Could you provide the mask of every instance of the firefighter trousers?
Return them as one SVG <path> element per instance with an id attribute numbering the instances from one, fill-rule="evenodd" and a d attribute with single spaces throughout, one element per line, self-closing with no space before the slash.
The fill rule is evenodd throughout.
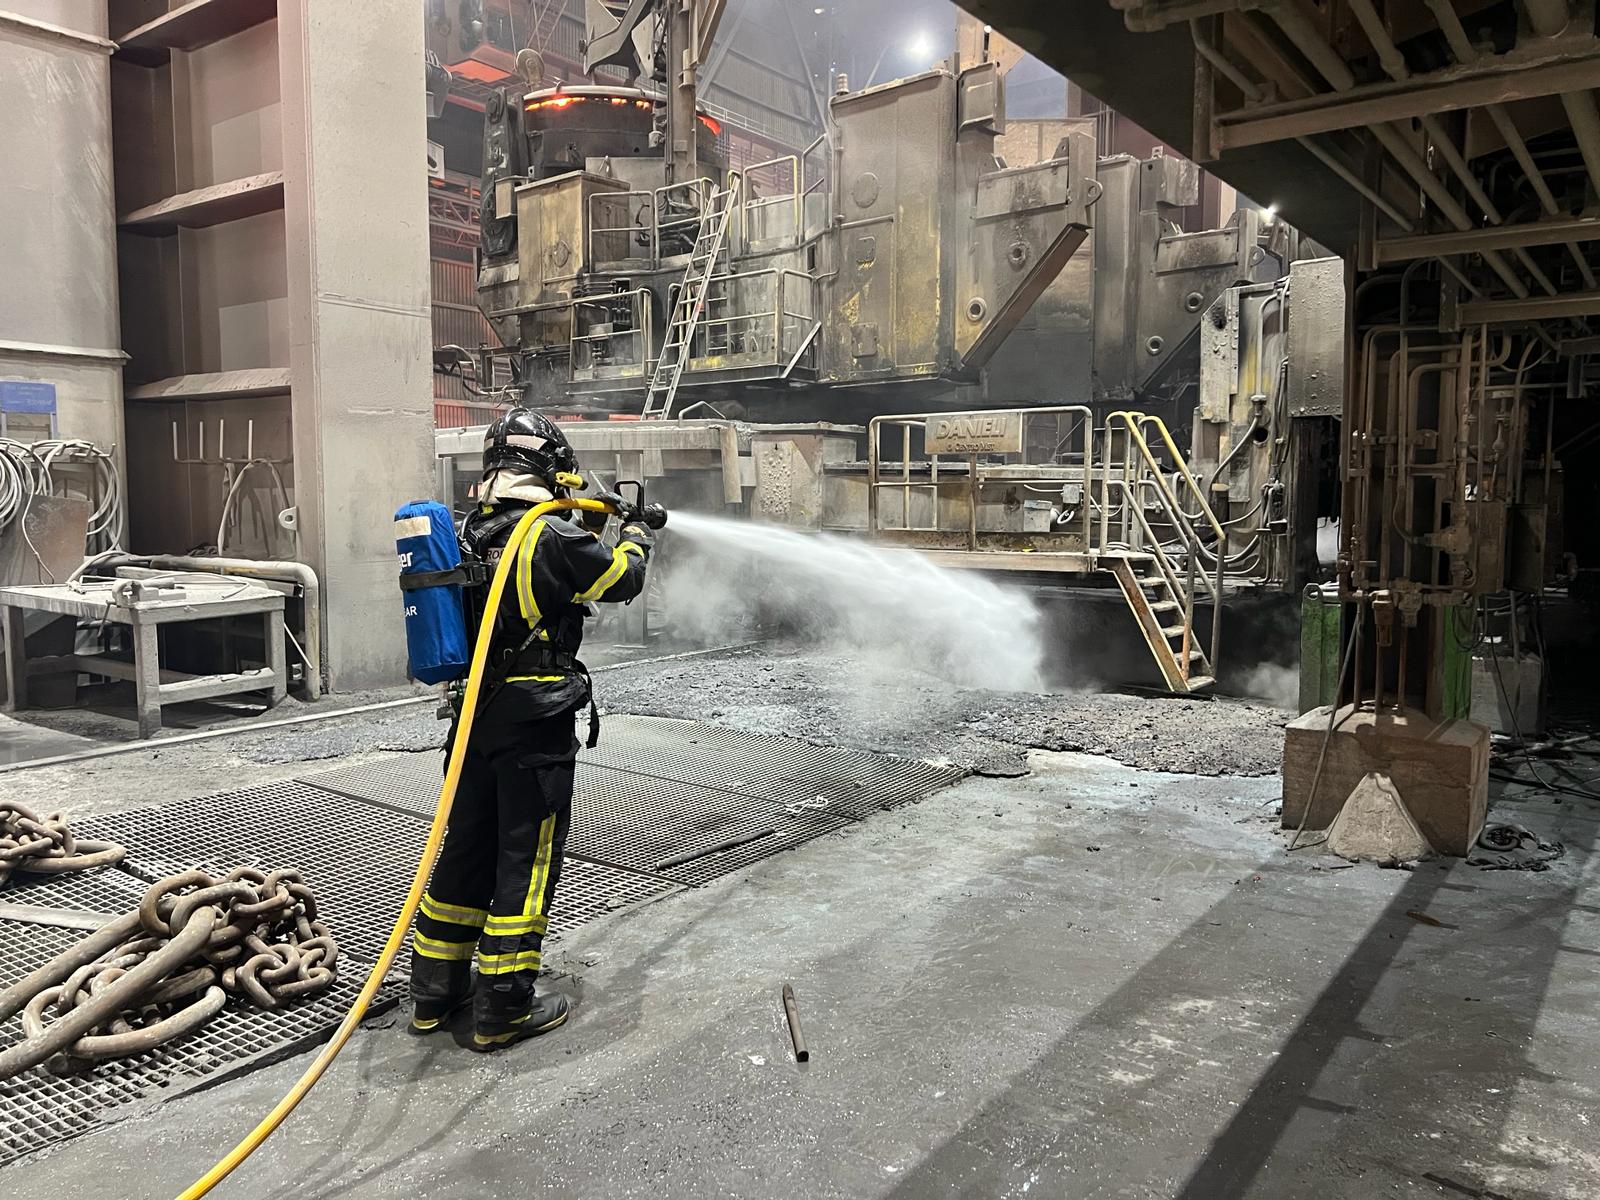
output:
<path id="1" fill-rule="evenodd" d="M 497 720 L 479 725 L 468 747 L 445 839 L 420 908 L 413 937 L 411 989 L 414 1000 L 447 1005 L 464 998 L 471 986 L 470 970 L 475 953 L 479 978 L 474 1007 L 480 1020 L 498 1021 L 524 1013 L 531 1007 L 551 902 L 560 879 L 563 849 L 569 829 L 576 749 L 573 711 L 533 721 Z"/>

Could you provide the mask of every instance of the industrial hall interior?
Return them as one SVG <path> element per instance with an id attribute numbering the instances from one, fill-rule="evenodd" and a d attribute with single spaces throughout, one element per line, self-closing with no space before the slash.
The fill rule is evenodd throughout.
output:
<path id="1" fill-rule="evenodd" d="M 0 796 L 0 1197 L 357 1200 L 1047 1197 L 1063 1200 L 1597 1200 L 1600 1173 L 1600 0 L 0 0 Z"/>

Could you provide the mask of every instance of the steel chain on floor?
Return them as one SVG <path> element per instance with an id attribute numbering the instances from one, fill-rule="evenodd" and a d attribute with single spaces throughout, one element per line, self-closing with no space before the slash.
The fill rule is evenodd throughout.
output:
<path id="1" fill-rule="evenodd" d="M 25 1039 L 0 1053 L 0 1081 L 52 1059 L 54 1069 L 69 1069 L 76 1063 L 144 1052 L 200 1027 L 224 1007 L 231 992 L 267 1010 L 321 992 L 337 980 L 338 945 L 318 916 L 315 897 L 298 872 L 240 867 L 220 880 L 198 869 L 157 881 L 145 893 L 137 909 L 116 918 L 0 994 L 0 1021 L 21 1012 Z"/>
<path id="2" fill-rule="evenodd" d="M 75 839 L 63 813 L 59 812 L 43 817 L 19 802 L 0 800 L 0 887 L 4 887 L 14 872 L 50 874 L 92 869 L 116 864 L 126 856 L 126 848 L 114 842 Z"/>

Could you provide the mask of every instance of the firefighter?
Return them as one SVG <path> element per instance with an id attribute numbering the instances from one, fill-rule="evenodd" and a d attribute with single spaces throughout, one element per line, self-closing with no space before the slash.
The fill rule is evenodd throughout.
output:
<path id="1" fill-rule="evenodd" d="M 566 1020 L 571 1006 L 563 994 L 535 989 L 551 902 L 560 878 L 573 789 L 578 713 L 588 708 L 591 746 L 598 730 L 589 677 L 578 657 L 589 602 L 627 602 L 642 593 L 653 538 L 644 520 L 629 520 L 612 549 L 572 513 L 554 512 L 534 522 L 520 548 L 496 618 L 481 703 L 464 762 L 447 834 L 416 920 L 411 970 L 414 1033 L 430 1033 L 470 1001 L 474 1018 L 473 1049 L 490 1051 L 555 1028 Z M 515 524 L 530 507 L 582 486 L 574 452 L 555 422 L 532 410 L 517 407 L 496 420 L 486 432 L 478 507 L 458 530 L 464 563 L 482 563 L 485 582 L 465 591 L 470 629 L 481 619 L 490 577 Z M 476 988 L 469 970 L 476 953 Z"/>

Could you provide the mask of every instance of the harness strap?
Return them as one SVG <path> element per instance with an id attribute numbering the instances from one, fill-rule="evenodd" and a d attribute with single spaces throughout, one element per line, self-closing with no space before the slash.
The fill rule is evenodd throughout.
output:
<path id="1" fill-rule="evenodd" d="M 455 568 L 439 571 L 406 573 L 399 576 L 399 586 L 404 591 L 416 590 L 430 587 L 447 585 L 476 586 L 484 580 L 481 565 L 475 563 L 476 571 L 464 564 Z"/>

